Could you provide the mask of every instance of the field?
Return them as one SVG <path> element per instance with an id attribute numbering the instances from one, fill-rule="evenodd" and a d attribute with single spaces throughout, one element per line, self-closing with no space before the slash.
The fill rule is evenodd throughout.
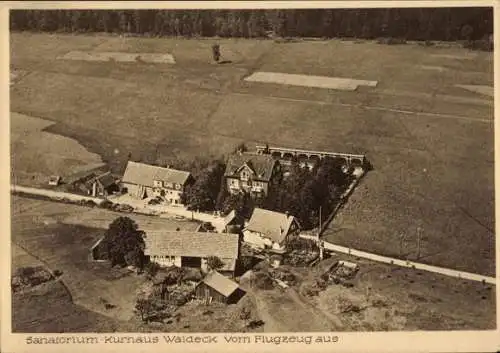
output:
<path id="1" fill-rule="evenodd" d="M 50 121 L 15 113 L 11 113 L 11 161 L 14 173 L 11 173 L 12 183 L 38 186 L 47 184 L 48 180 L 51 175 L 67 176 L 74 173 L 91 169 L 103 164 L 100 156 L 88 151 L 76 141 L 70 138 L 46 132 L 43 130 L 54 124 Z"/>
<path id="2" fill-rule="evenodd" d="M 174 158 L 192 158 L 196 156 L 218 156 L 229 152 L 242 140 L 250 146 L 256 142 L 284 146 L 366 154 L 375 168 L 365 178 L 325 235 L 332 242 L 388 255 L 416 257 L 416 228 L 422 228 L 420 261 L 488 275 L 494 274 L 493 102 L 491 98 L 459 88 L 455 85 L 493 85 L 492 54 L 456 48 L 423 47 L 415 44 L 383 46 L 372 42 L 331 41 L 278 43 L 268 40 L 220 40 L 222 59 L 227 63 L 219 65 L 211 63 L 211 40 L 153 39 L 13 33 L 11 37 L 11 67 L 28 73 L 11 87 L 11 111 L 43 118 L 55 122 L 46 131 L 75 139 L 91 152 L 99 155 L 117 172 L 122 171 L 129 152 L 135 160 L 164 162 Z M 361 80 L 378 81 L 377 87 L 361 87 L 355 92 L 349 92 L 243 81 L 246 77 L 257 71 L 339 77 Z M 176 64 L 71 61 L 55 59 L 71 51 L 150 53 L 168 53 L 174 56 Z M 400 254 L 400 233 L 406 233 L 405 246 Z M 14 166 L 14 173 L 22 173 L 26 167 L 22 163 Z"/>

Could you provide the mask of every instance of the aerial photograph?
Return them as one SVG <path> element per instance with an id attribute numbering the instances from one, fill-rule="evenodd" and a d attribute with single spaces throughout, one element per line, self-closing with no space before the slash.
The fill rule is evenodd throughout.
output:
<path id="1" fill-rule="evenodd" d="M 496 329 L 495 217 L 494 178 L 493 7 L 407 7 L 401 8 L 135 9 L 11 9 L 9 13 L 10 89 L 11 321 L 12 333 L 260 333 L 295 332 L 471 331 Z"/>

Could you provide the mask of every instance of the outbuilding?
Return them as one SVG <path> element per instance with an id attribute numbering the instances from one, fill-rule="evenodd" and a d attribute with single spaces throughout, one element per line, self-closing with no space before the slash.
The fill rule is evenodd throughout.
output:
<path id="1" fill-rule="evenodd" d="M 200 300 L 203 300 L 209 303 L 213 301 L 226 304 L 235 304 L 240 298 L 244 296 L 245 292 L 241 289 L 237 283 L 229 279 L 216 271 L 211 271 L 205 276 L 203 280 L 198 283 L 195 288 L 195 297 Z"/>

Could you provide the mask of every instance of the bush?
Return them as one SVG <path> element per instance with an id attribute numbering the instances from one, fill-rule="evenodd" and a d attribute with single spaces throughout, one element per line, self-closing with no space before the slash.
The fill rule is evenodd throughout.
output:
<path id="1" fill-rule="evenodd" d="M 105 209 L 110 209 L 112 208 L 114 204 L 110 201 L 109 200 L 105 200 L 101 203 L 100 203 L 99 207 Z"/>
<path id="2" fill-rule="evenodd" d="M 153 262 L 148 262 L 145 266 L 144 271 L 145 269 L 146 276 L 150 279 L 154 278 L 158 272 L 160 268 L 160 267 L 157 263 Z"/>
<path id="3" fill-rule="evenodd" d="M 406 39 L 389 37 L 390 38 L 378 38 L 377 41 L 378 44 L 394 45 L 405 44 L 407 43 Z"/>
<path id="4" fill-rule="evenodd" d="M 494 49 L 494 43 L 489 40 L 483 39 L 481 40 L 476 40 L 466 41 L 463 45 L 464 48 L 474 50 L 485 51 L 492 52 Z"/>
<path id="5" fill-rule="evenodd" d="M 254 283 L 257 288 L 259 289 L 266 290 L 270 290 L 274 288 L 274 284 L 273 281 L 269 275 L 265 273 L 260 272 L 256 272 L 255 275 Z"/>

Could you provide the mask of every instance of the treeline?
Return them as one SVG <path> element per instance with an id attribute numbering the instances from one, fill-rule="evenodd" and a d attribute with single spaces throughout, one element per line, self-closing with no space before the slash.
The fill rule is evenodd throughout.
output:
<path id="1" fill-rule="evenodd" d="M 481 7 L 462 8 L 400 8 L 378 9 L 320 9 L 250 10 L 11 10 L 10 15 L 10 29 L 16 31 L 59 32 L 102 32 L 150 36 L 223 37 L 243 37 L 247 38 L 268 37 L 272 34 L 281 37 L 319 37 L 323 38 L 346 37 L 369 39 L 380 38 L 399 38 L 407 40 L 439 40 L 446 41 L 486 39 L 493 33 L 493 8 Z"/>

